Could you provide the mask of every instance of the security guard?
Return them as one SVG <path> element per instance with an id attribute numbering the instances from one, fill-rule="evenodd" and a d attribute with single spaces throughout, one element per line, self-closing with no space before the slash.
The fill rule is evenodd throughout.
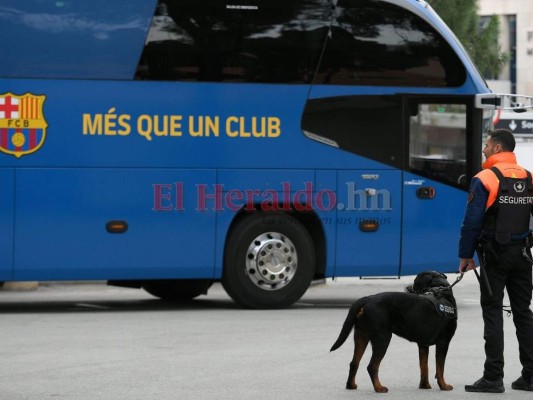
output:
<path id="1" fill-rule="evenodd" d="M 503 298 L 506 287 L 510 302 L 519 345 L 519 356 L 523 369 L 520 377 L 512 383 L 512 389 L 533 391 L 533 314 L 530 308 L 532 297 L 532 263 L 530 247 L 531 237 L 528 220 L 533 213 L 533 186 L 531 174 L 516 163 L 516 158 L 514 153 L 515 141 L 512 132 L 502 129 L 489 132 L 483 152 L 486 158 L 483 168 L 472 180 L 459 244 L 459 272 L 465 272 L 476 267 L 473 257 L 477 243 L 481 244 L 483 251 L 478 252 L 478 256 L 484 259 L 482 274 L 486 274 L 489 285 L 481 285 L 481 304 L 484 323 L 485 360 L 483 377 L 471 385 L 466 385 L 465 390 L 469 392 L 484 392 L 501 393 L 505 391 L 503 381 L 504 369 Z"/>

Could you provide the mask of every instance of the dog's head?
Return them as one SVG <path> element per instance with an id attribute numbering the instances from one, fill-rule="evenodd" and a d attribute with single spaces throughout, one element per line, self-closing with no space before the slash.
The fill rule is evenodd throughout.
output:
<path id="1" fill-rule="evenodd" d="M 406 292 L 414 293 L 418 294 L 426 292 L 429 288 L 444 287 L 449 287 L 450 285 L 447 279 L 447 276 L 442 273 L 435 271 L 425 271 L 418 274 L 415 279 L 413 285 L 406 286 Z"/>

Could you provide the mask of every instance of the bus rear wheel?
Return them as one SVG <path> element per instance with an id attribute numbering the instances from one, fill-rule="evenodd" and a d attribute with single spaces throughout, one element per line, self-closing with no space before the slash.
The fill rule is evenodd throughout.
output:
<path id="1" fill-rule="evenodd" d="M 311 283 L 315 269 L 315 253 L 312 239 L 305 227 L 295 218 L 287 214 L 281 213 L 263 213 L 257 212 L 243 218 L 232 228 L 227 240 L 224 261 L 224 270 L 222 280 L 223 287 L 233 300 L 243 307 L 257 309 L 280 308 L 288 307 L 301 298 Z"/>

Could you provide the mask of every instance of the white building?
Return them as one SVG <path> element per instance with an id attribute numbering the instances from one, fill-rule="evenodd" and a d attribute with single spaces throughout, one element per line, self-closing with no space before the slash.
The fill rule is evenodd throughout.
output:
<path id="1" fill-rule="evenodd" d="M 500 19 L 500 45 L 502 50 L 510 55 L 510 61 L 496 80 L 488 80 L 488 84 L 494 92 L 519 94 L 533 96 L 533 0 L 479 0 L 479 16 L 488 17 L 492 15 L 498 15 Z M 515 150 L 519 164 L 533 171 L 533 110 L 525 113 L 503 112 L 497 114 L 495 120 L 495 127 L 508 129 L 514 132 L 517 142 L 517 146 Z"/>
<path id="2" fill-rule="evenodd" d="M 498 15 L 500 19 L 500 28 L 501 32 L 500 43 L 502 50 L 511 56 L 510 62 L 496 81 L 489 81 L 489 85 L 496 92 L 514 93 L 533 96 L 533 1 L 529 0 L 479 0 L 479 15 L 484 16 Z"/>

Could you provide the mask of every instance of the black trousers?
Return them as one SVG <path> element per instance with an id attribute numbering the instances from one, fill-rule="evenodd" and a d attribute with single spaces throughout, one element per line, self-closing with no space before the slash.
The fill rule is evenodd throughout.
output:
<path id="1" fill-rule="evenodd" d="M 512 242 L 506 245 L 499 245 L 492 240 L 484 244 L 485 268 L 481 273 L 486 273 L 492 289 L 492 296 L 489 295 L 488 290 L 482 282 L 481 287 L 481 305 L 483 314 L 486 361 L 484 367 L 484 378 L 492 380 L 503 378 L 504 374 L 504 357 L 503 308 L 504 289 L 506 288 L 510 303 L 519 346 L 519 355 L 522 366 L 522 375 L 526 378 L 533 376 L 533 314 L 530 308 L 532 297 L 532 274 L 531 251 L 525 246 L 525 242 Z"/>

